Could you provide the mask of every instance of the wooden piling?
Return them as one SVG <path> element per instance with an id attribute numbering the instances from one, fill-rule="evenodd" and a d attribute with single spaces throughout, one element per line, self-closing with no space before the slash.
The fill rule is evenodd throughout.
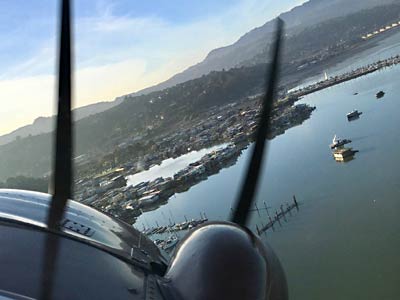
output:
<path id="1" fill-rule="evenodd" d="M 268 208 L 265 202 L 265 200 L 263 203 L 268 216 L 269 216 Z"/>
<path id="2" fill-rule="evenodd" d="M 283 210 L 283 205 L 280 205 L 281 213 L 282 216 L 285 222 L 287 222 L 284 209 Z"/>
<path id="3" fill-rule="evenodd" d="M 269 217 L 270 223 L 273 231 L 275 231 L 274 227 L 274 223 L 272 219 L 270 218 L 272 217 Z"/>
<path id="4" fill-rule="evenodd" d="M 293 195 L 293 200 L 296 207 L 298 207 L 298 203 L 296 199 L 296 197 L 297 196 Z"/>
<path id="5" fill-rule="evenodd" d="M 276 210 L 275 212 L 275 218 L 277 222 L 278 220 L 279 225 L 282 226 L 281 222 L 280 221 L 279 214 Z"/>
<path id="6" fill-rule="evenodd" d="M 287 203 L 286 204 L 286 211 L 289 212 L 290 216 L 292 216 L 291 209 L 290 205 Z"/>
<path id="7" fill-rule="evenodd" d="M 261 216 L 259 210 L 256 203 L 254 204 L 257 212 L 260 218 Z"/>

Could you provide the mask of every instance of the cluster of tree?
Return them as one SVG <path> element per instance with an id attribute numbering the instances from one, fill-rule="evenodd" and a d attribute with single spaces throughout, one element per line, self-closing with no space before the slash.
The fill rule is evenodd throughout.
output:
<path id="1" fill-rule="evenodd" d="M 4 182 L 0 182 L 0 188 L 17 189 L 34 191 L 46 193 L 48 192 L 48 178 L 37 178 L 21 176 L 18 176 L 9 178 Z"/>

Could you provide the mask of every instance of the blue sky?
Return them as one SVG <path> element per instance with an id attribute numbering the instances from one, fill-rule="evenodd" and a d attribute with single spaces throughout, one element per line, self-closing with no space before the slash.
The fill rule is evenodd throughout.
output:
<path id="1" fill-rule="evenodd" d="M 84 38 L 89 32 L 88 23 L 103 19 L 104 22 L 121 20 L 155 20 L 159 22 L 165 22 L 167 26 L 175 25 L 177 26 L 202 20 L 208 17 L 217 16 L 229 7 L 239 4 L 241 0 L 214 0 L 192 1 L 185 0 L 165 1 L 152 1 L 122 0 L 116 1 L 96 0 L 79 0 L 74 2 L 74 15 L 76 23 L 75 32 L 79 38 Z M 29 61 L 36 54 L 45 48 L 49 48 L 54 52 L 58 11 L 58 3 L 54 0 L 37 0 L 31 1 L 21 0 L 3 1 L 0 16 L 0 36 L 3 41 L 0 45 L 0 66 L 2 70 L 10 68 L 11 70 L 23 60 Z M 103 38 L 98 37 L 99 32 L 93 32 L 94 36 L 99 42 L 103 42 L 101 46 L 107 48 L 103 51 L 113 51 L 119 46 L 134 46 L 135 40 L 142 37 L 133 36 L 131 42 L 126 39 L 127 35 L 114 32 L 112 39 L 105 33 Z M 87 60 L 91 53 L 79 53 L 77 57 Z M 41 69 L 34 72 L 49 72 L 49 70 Z M 119 59 L 116 55 L 115 60 Z M 121 39 L 117 40 L 119 35 Z M 94 37 L 85 37 L 89 39 Z"/>
<path id="2" fill-rule="evenodd" d="M 233 43 L 242 35 L 257 26 L 261 25 L 279 13 L 305 1 L 303 0 L 148 0 L 75 0 L 73 4 L 75 47 L 75 90 L 74 103 L 76 107 L 107 100 L 156 84 L 202 60 L 210 50 Z M 0 98 L 4 107 L 1 113 L 0 135 L 16 128 L 31 123 L 36 117 L 54 114 L 54 75 L 56 68 L 56 55 L 58 12 L 58 0 L 0 0 Z"/>

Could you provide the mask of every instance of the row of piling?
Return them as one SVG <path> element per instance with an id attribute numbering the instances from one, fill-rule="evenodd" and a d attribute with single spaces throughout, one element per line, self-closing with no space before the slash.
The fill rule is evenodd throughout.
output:
<path id="1" fill-rule="evenodd" d="M 286 205 L 280 205 L 280 208 L 270 215 L 271 207 L 267 206 L 266 202 L 263 202 L 263 207 L 258 207 L 256 202 L 254 205 L 254 208 L 250 209 L 251 212 L 257 212 L 259 218 L 262 218 L 261 211 L 266 211 L 268 218 L 268 222 L 265 226 L 261 221 L 261 225 L 256 225 L 256 229 L 258 236 L 270 229 L 275 230 L 274 226 L 277 222 L 282 227 L 281 219 L 284 219 L 285 223 L 287 221 L 286 216 L 287 214 L 291 215 L 293 209 L 299 209 L 299 205 L 294 194 L 292 203 L 286 203 Z M 187 216 L 184 216 L 185 221 L 180 223 L 173 222 L 170 218 L 169 220 L 169 224 L 165 226 L 160 226 L 157 221 L 155 221 L 156 225 L 152 227 L 148 226 L 147 228 L 143 225 L 142 233 L 148 236 L 155 234 L 158 234 L 166 232 L 172 232 L 190 229 L 195 227 L 209 220 L 208 219 L 205 213 L 200 213 L 200 218 L 188 220 Z"/>
<path id="2" fill-rule="evenodd" d="M 282 205 L 280 205 L 280 209 L 279 210 L 275 210 L 275 213 L 271 216 L 269 213 L 268 207 L 264 203 L 266 211 L 268 216 L 269 221 L 265 226 L 261 221 L 261 226 L 256 225 L 256 230 L 258 235 L 260 235 L 264 233 L 268 230 L 270 229 L 275 230 L 274 226 L 277 222 L 280 226 L 282 226 L 281 221 L 281 219 L 284 219 L 285 223 L 287 221 L 286 217 L 286 213 L 291 215 L 291 211 L 294 209 L 299 210 L 299 205 L 295 196 L 294 194 L 293 198 L 293 202 L 289 204 L 290 203 L 286 203 L 286 206 Z M 260 213 L 259 216 L 261 217 Z"/>

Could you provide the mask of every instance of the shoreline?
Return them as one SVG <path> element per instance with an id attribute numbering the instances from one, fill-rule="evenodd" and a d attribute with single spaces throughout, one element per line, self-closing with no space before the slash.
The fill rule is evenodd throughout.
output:
<path id="1" fill-rule="evenodd" d="M 191 163 L 186 167 L 178 171 L 171 177 L 164 178 L 162 177 L 139 183 L 134 186 L 126 186 L 126 180 L 122 181 L 120 174 L 119 186 L 112 189 L 97 200 L 91 203 L 86 203 L 96 208 L 111 214 L 131 224 L 135 223 L 137 218 L 144 212 L 148 211 L 152 211 L 167 203 L 174 194 L 186 192 L 192 187 L 225 169 L 235 164 L 238 158 L 243 152 L 254 140 L 254 135 L 258 116 L 257 112 L 259 109 L 254 108 L 247 111 L 242 111 L 244 118 L 243 123 L 248 125 L 236 129 L 230 137 L 230 143 L 225 147 L 206 154 L 196 161 Z M 287 100 L 277 104 L 270 131 L 266 138 L 270 140 L 279 135 L 284 134 L 286 130 L 301 124 L 310 117 L 312 112 L 315 108 L 305 104 L 293 105 L 293 101 Z M 113 198 L 111 202 L 107 200 L 109 197 Z"/>
<path id="2" fill-rule="evenodd" d="M 289 93 L 286 95 L 289 97 L 299 98 L 304 96 L 342 83 L 348 81 L 370 74 L 387 67 L 391 67 L 400 64 L 400 55 L 396 55 L 391 57 L 384 60 L 380 60 L 374 63 L 361 67 L 349 72 L 329 78 L 296 90 Z"/>
<path id="3" fill-rule="evenodd" d="M 342 83 L 348 81 L 367 75 L 387 67 L 396 66 L 394 65 L 400 64 L 400 55 L 396 55 L 356 69 L 327 79 L 307 86 L 288 93 L 287 92 L 286 98 L 295 102 L 304 96 Z M 208 177 L 218 173 L 221 169 L 226 168 L 236 163 L 237 159 L 248 146 L 251 142 L 251 140 L 247 140 L 240 148 L 237 144 L 235 148 L 237 154 L 229 164 L 220 166 L 200 179 L 195 180 L 189 183 L 186 181 L 184 185 L 186 187 L 177 189 L 174 193 L 153 206 L 149 206 L 149 210 L 143 212 L 152 211 L 167 203 L 173 194 L 187 191 L 193 186 L 208 178 Z M 281 132 L 276 132 L 271 134 L 267 139 L 272 139 L 276 136 L 285 132 L 284 131 L 300 124 L 311 116 L 312 109 L 309 114 L 310 115 L 297 124 L 293 124 Z"/>
<path id="4" fill-rule="evenodd" d="M 171 197 L 177 193 L 182 193 L 187 191 L 194 186 L 214 175 L 219 173 L 223 169 L 228 168 L 236 164 L 237 160 L 253 141 L 254 129 L 241 138 L 227 145 L 225 148 L 208 153 L 198 160 L 189 164 L 187 167 L 179 171 L 171 178 L 156 179 L 147 183 L 151 187 L 151 191 L 157 190 L 152 194 L 158 196 L 153 199 L 149 199 L 150 201 L 139 208 L 140 213 L 132 219 L 132 216 L 121 214 L 120 217 L 132 224 L 136 224 L 136 218 L 140 216 L 144 212 L 157 210 L 160 206 L 168 203 Z M 294 111 L 292 116 L 276 121 L 266 139 L 271 140 L 277 136 L 285 133 L 289 129 L 302 124 L 306 120 L 310 118 L 312 113 L 315 108 L 304 104 L 291 106 Z M 156 185 L 151 184 L 158 181 L 161 189 Z M 136 186 L 143 188 L 142 183 Z"/>
<path id="5" fill-rule="evenodd" d="M 126 182 L 121 181 L 120 185 L 110 189 L 111 195 L 107 192 L 93 203 L 88 204 L 122 219 L 131 224 L 135 224 L 138 217 L 147 211 L 152 211 L 167 203 L 174 194 L 184 192 L 213 175 L 218 173 L 221 169 L 229 167 L 236 163 L 237 159 L 252 141 L 256 126 L 259 107 L 258 100 L 261 96 L 254 100 L 254 104 L 246 110 L 238 110 L 243 118 L 226 138 L 230 139 L 230 145 L 222 150 L 226 151 L 230 146 L 229 159 L 224 159 L 224 154 L 216 155 L 211 159 L 210 154 L 206 154 L 200 159 L 179 171 L 173 177 L 159 178 L 132 186 L 126 186 Z M 354 70 L 307 86 L 291 92 L 284 94 L 283 98 L 276 100 L 272 122 L 271 131 L 267 138 L 272 140 L 275 136 L 285 133 L 286 130 L 303 123 L 306 119 L 310 118 L 313 108 L 305 104 L 294 105 L 301 97 L 318 91 L 374 72 L 400 63 L 400 54 L 359 68 Z M 111 196 L 113 201 L 106 200 Z"/>

